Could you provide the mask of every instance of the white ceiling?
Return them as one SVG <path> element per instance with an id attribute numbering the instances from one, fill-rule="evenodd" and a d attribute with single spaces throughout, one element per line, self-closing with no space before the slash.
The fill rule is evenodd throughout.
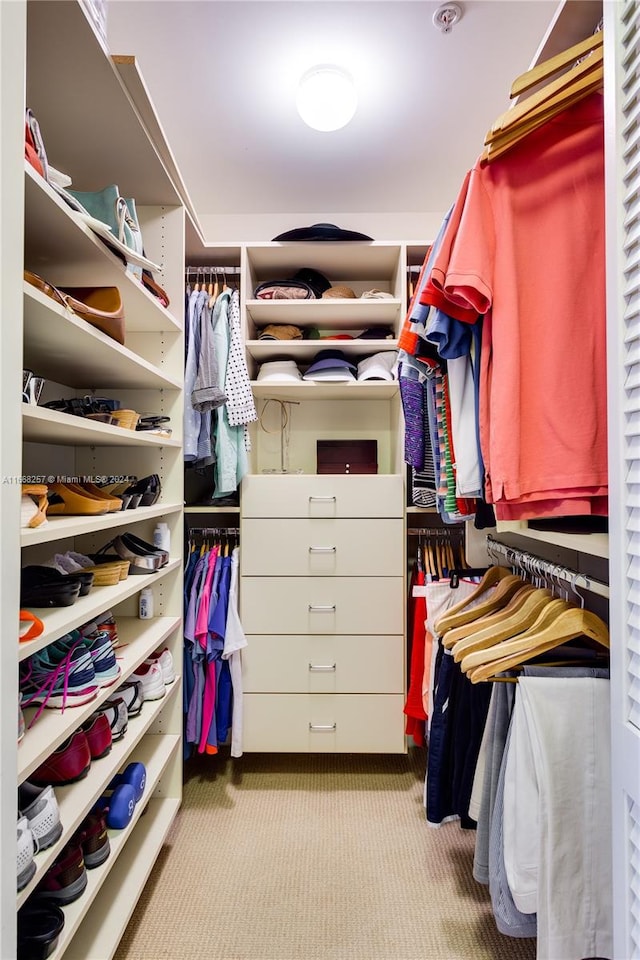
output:
<path id="1" fill-rule="evenodd" d="M 480 153 L 486 129 L 507 106 L 510 82 L 530 65 L 559 4 L 552 0 L 462 0 L 463 17 L 446 35 L 431 23 L 437 3 L 412 0 L 119 0 L 107 4 L 110 52 L 135 55 L 201 222 L 215 233 L 216 218 L 228 225 L 232 218 L 261 218 L 279 225 L 284 213 L 289 226 L 299 226 L 308 211 L 397 213 L 447 210 L 466 171 Z M 359 108 L 353 121 L 343 130 L 322 134 L 306 127 L 295 111 L 296 81 L 305 70 L 319 62 L 335 62 L 350 70 L 359 89 Z"/>

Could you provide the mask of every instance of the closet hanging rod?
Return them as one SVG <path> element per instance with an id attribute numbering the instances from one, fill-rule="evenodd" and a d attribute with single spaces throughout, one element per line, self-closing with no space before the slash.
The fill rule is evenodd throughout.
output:
<path id="1" fill-rule="evenodd" d="M 525 573 L 535 576 L 547 577 L 553 581 L 565 581 L 573 591 L 578 586 L 582 589 L 606 598 L 609 598 L 609 586 L 587 575 L 551 561 L 545 560 L 527 551 L 506 545 L 489 535 L 487 535 L 487 548 L 490 555 L 501 555 L 506 561 L 508 566 L 515 567 Z"/>
<path id="2" fill-rule="evenodd" d="M 455 529 L 443 528 L 433 528 L 411 527 L 407 529 L 407 536 L 439 537 L 447 539 L 454 538 L 464 539 L 464 531 Z"/>
<path id="3" fill-rule="evenodd" d="M 241 271 L 240 266 L 208 265 L 185 265 L 185 272 L 192 273 L 198 272 L 200 273 L 204 272 L 221 273 L 232 275 L 239 275 Z"/>
<path id="4" fill-rule="evenodd" d="M 207 535 L 239 536 L 240 532 L 240 528 L 236 527 L 190 527 L 188 531 L 190 535 L 208 536 Z"/>

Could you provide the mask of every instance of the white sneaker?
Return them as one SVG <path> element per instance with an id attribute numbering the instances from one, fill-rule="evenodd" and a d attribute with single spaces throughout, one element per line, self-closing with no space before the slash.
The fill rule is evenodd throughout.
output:
<path id="1" fill-rule="evenodd" d="M 17 890 L 20 891 L 29 883 L 36 871 L 36 865 L 34 861 L 34 854 L 36 851 L 36 845 L 26 817 L 23 816 L 18 819 L 17 826 Z"/>
<path id="2" fill-rule="evenodd" d="M 176 678 L 172 654 L 166 646 L 163 650 L 154 652 L 144 663 L 149 664 L 156 663 L 160 665 L 162 672 L 164 685 L 168 685 L 174 682 Z"/>
<path id="3" fill-rule="evenodd" d="M 62 834 L 62 827 L 58 804 L 52 786 L 40 787 L 25 780 L 18 788 L 18 804 L 21 815 L 27 819 L 29 828 L 37 844 L 38 850 L 44 850 L 51 846 Z"/>
<path id="4" fill-rule="evenodd" d="M 131 680 L 140 682 L 142 685 L 142 691 L 144 700 L 155 700 L 160 699 L 165 696 L 165 688 L 162 669 L 159 663 L 152 662 L 152 663 L 145 662 L 140 664 L 136 671 L 129 676 Z"/>

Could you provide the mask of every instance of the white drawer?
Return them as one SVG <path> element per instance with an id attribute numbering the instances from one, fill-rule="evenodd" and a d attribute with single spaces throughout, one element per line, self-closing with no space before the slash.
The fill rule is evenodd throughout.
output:
<path id="1" fill-rule="evenodd" d="M 243 698 L 244 715 L 243 746 L 245 752 L 307 752 L 406 753 L 403 710 L 404 700 L 402 695 L 246 694 Z"/>
<path id="2" fill-rule="evenodd" d="M 247 519 L 243 521 L 241 536 L 241 575 L 316 576 L 398 576 L 402 574 L 404 561 L 403 528 L 402 519 L 374 519 Z"/>
<path id="3" fill-rule="evenodd" d="M 334 577 L 242 577 L 240 593 L 241 620 L 246 634 L 400 634 L 404 632 L 404 614 L 405 602 L 402 577 Z"/>
<path id="4" fill-rule="evenodd" d="M 403 636 L 359 636 L 307 635 L 285 636 L 258 635 L 248 637 L 248 646 L 242 652 L 243 688 L 245 692 L 278 693 L 403 693 L 405 688 L 404 641 Z"/>
<path id="5" fill-rule="evenodd" d="M 242 480 L 241 495 L 241 513 L 243 517 L 292 517 L 315 518 L 402 517 L 404 512 L 404 481 L 402 475 L 379 475 L 340 476 L 334 475 L 305 475 L 277 476 L 248 475 Z"/>

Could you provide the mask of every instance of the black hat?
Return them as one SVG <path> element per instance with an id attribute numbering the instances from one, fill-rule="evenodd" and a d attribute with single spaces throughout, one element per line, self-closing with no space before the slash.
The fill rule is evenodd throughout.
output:
<path id="1" fill-rule="evenodd" d="M 307 227 L 292 229 L 273 238 L 273 242 L 278 241 L 372 241 L 373 238 L 358 232 L 343 229 L 333 224 L 325 223 L 318 223 Z"/>
<path id="2" fill-rule="evenodd" d="M 321 298 L 323 293 L 331 287 L 331 282 L 321 273 L 313 268 L 305 267 L 297 271 L 291 279 L 295 281 L 306 283 L 313 291 L 317 299 Z"/>

